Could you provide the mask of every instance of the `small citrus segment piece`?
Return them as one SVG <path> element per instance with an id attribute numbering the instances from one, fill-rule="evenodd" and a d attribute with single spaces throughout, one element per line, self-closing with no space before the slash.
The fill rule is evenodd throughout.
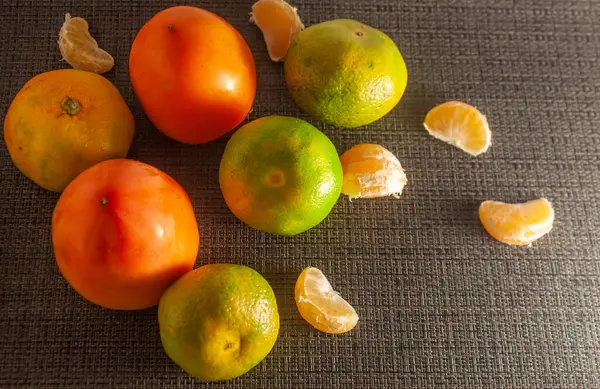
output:
<path id="1" fill-rule="evenodd" d="M 283 0 L 258 0 L 252 7 L 250 22 L 254 23 L 259 27 L 263 34 L 270 58 L 276 62 L 282 60 L 285 56 L 291 43 L 298 34 L 304 27 L 297 13 L 297 9 L 293 7 Z"/>
<path id="2" fill-rule="evenodd" d="M 310 324 L 317 329 L 324 332 L 334 334 L 348 332 L 356 326 L 359 318 L 353 307 L 341 297 L 338 293 L 334 291 L 331 285 L 327 279 L 319 269 L 312 267 L 308 267 L 302 271 L 297 281 L 295 288 L 295 298 L 297 307 L 302 317 Z"/>
<path id="3" fill-rule="evenodd" d="M 454 101 L 450 101 L 437 106 L 430 110 L 427 114 L 423 123 L 426 130 L 434 137 L 455 146 L 464 151 L 474 156 L 486 152 L 491 144 L 491 131 L 487 119 L 477 108 L 465 103 Z"/>
<path id="4" fill-rule="evenodd" d="M 382 146 L 374 144 L 360 144 L 352 147 L 341 156 L 341 160 L 343 171 L 343 181 L 342 192 L 351 198 L 374 198 L 390 196 L 398 198 L 407 182 L 407 178 L 399 160 L 388 150 Z"/>
<path id="5" fill-rule="evenodd" d="M 92 72 L 100 74 L 110 71 L 114 65 L 114 59 L 109 53 L 99 48 L 97 41 L 90 35 L 87 21 L 80 17 L 72 17 L 68 12 L 65 17 L 65 21 L 59 32 L 59 48 L 62 55 L 66 62 L 76 69 Z"/>
<path id="6" fill-rule="evenodd" d="M 479 215 L 481 222 L 490 235 L 499 241 L 507 244 L 516 245 L 528 245 L 548 233 L 552 228 L 554 217 L 554 210 L 548 199 L 543 198 L 519 204 L 509 204 L 496 201 L 484 201 L 480 206 L 479 211 Z"/>

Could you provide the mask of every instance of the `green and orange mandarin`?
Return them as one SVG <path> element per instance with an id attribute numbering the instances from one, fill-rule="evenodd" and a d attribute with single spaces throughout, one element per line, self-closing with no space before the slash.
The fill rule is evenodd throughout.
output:
<path id="1" fill-rule="evenodd" d="M 270 116 L 258 119 L 242 127 L 232 136 L 227 145 L 221 161 L 219 179 L 224 198 L 231 211 L 240 219 L 253 228 L 281 235 L 294 235 L 310 229 L 325 219 L 337 201 L 341 193 L 343 172 L 338 154 L 330 139 L 312 125 L 302 120 L 290 117 L 278 116 Z"/>
<path id="2" fill-rule="evenodd" d="M 289 92 L 299 107 L 316 119 L 343 128 L 353 128 L 371 123 L 383 117 L 398 104 L 406 88 L 408 75 L 405 62 L 397 46 L 386 34 L 379 30 L 353 20 L 340 19 L 325 22 L 311 26 L 299 33 L 292 43 L 285 58 L 285 75 Z"/>
<path id="3" fill-rule="evenodd" d="M 100 75 L 86 71 L 71 69 L 63 69 L 42 73 L 30 79 L 14 98 L 4 120 L 4 137 L 7 149 L 16 167 L 26 176 L 45 189 L 61 193 L 71 181 L 89 167 L 106 160 L 126 157 L 133 139 L 135 126 L 133 116 L 120 93 L 112 83 Z"/>
<path id="4" fill-rule="evenodd" d="M 279 315 L 275 295 L 267 281 L 256 271 L 245 266 L 233 264 L 212 264 L 200 267 L 184 275 L 167 290 L 161 299 L 158 311 L 161 341 L 166 352 L 173 361 L 194 377 L 208 381 L 215 381 L 232 379 L 245 373 L 262 361 L 270 352 L 276 341 L 279 330 Z"/>

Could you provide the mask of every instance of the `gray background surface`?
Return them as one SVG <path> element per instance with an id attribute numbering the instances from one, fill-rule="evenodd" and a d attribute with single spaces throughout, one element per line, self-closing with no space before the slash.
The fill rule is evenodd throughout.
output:
<path id="1" fill-rule="evenodd" d="M 334 18 L 353 18 L 383 30 L 398 44 L 409 68 L 409 84 L 403 101 L 385 118 L 361 129 L 341 130 L 311 120 L 294 105 L 286 90 L 281 64 L 270 63 L 259 29 L 247 22 L 251 1 L 178 1 L 201 6 L 222 16 L 239 29 L 253 51 L 258 73 L 258 89 L 252 119 L 273 113 L 306 118 L 329 135 L 340 153 L 357 143 L 379 143 L 390 149 L 404 164 L 410 182 L 401 198 L 350 202 L 342 198 L 328 219 L 314 230 L 288 239 L 249 229 L 228 211 L 217 184 L 218 164 L 227 139 L 200 146 L 184 146 L 166 138 L 153 127 L 142 112 L 128 80 L 128 50 L 137 31 L 153 14 L 175 2 L 150 0 L 0 0 L 0 113 L 3 117 L 12 98 L 28 79 L 41 72 L 65 67 L 55 42 L 66 12 L 85 17 L 101 46 L 116 57 L 116 68 L 105 76 L 116 84 L 135 114 L 137 130 L 130 156 L 160 168 L 178 180 L 191 195 L 203 242 L 196 265 L 217 262 L 241 263 L 259 270 L 271 283 L 277 295 L 282 320 L 279 340 L 269 357 L 249 374 L 228 383 L 204 384 L 189 377 L 164 355 L 158 334 L 155 309 L 133 312 L 106 311 L 81 299 L 61 277 L 54 261 L 50 238 L 51 216 L 58 195 L 42 190 L 19 173 L 10 160 L 4 142 L 0 142 L 0 387 L 28 388 L 388 388 L 600 388 L 600 211 L 600 70 L 600 1 L 555 0 L 294 1 L 306 26 Z M 478 220 L 477 207 L 482 200 L 522 201 L 545 196 L 556 206 L 554 231 L 530 248 L 514 248 L 496 242 L 485 233 Z M 357 329 L 343 336 L 322 335 L 302 321 L 293 303 L 293 284 L 301 269 L 309 264 L 321 268 L 341 294 L 355 306 L 361 318 Z M 420 124 L 428 109 L 451 98 L 477 105 L 488 116 L 494 135 L 492 148 L 477 159 L 429 137 Z"/>

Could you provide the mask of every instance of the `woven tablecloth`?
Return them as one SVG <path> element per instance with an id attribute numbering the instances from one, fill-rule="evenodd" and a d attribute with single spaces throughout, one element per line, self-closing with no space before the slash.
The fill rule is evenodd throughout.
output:
<path id="1" fill-rule="evenodd" d="M 342 197 L 330 216 L 316 228 L 295 237 L 279 237 L 250 229 L 228 211 L 218 186 L 218 166 L 227 138 L 199 146 L 185 146 L 165 137 L 150 124 L 135 97 L 128 76 L 128 52 L 137 31 L 152 15 L 176 2 L 152 0 L 0 0 L 0 113 L 3 117 L 12 98 L 28 79 L 41 72 L 65 67 L 55 42 L 66 12 L 86 18 L 99 45 L 115 56 L 116 68 L 105 76 L 116 84 L 135 114 L 136 133 L 130 157 L 152 164 L 174 177 L 190 193 L 203 239 L 197 265 L 228 262 L 249 265 L 264 275 L 276 291 L 281 317 L 281 334 L 271 354 L 251 372 L 233 381 L 209 384 L 193 379 L 168 359 L 160 343 L 155 309 L 131 312 L 105 310 L 85 301 L 70 288 L 57 269 L 51 245 L 51 213 L 59 195 L 42 190 L 16 170 L 2 140 L 0 150 L 0 386 L 8 388 L 294 388 L 313 389 L 362 388 L 600 388 L 600 63 L 600 0 L 368 0 L 299 0 L 295 3 L 306 26 L 334 18 L 352 18 L 383 30 L 398 44 L 409 69 L 408 89 L 400 104 L 385 118 L 362 128 L 342 130 L 312 120 L 293 103 L 286 89 L 282 65 L 270 62 L 260 31 L 247 21 L 252 1 L 178 1 L 199 6 L 219 14 L 240 30 L 255 56 L 258 78 L 258 90 L 251 119 L 273 114 L 296 116 L 313 123 L 330 137 L 340 153 L 357 143 L 379 143 L 390 149 L 404 164 L 409 182 L 401 198 L 349 201 Z M 487 199 L 515 202 L 546 196 L 556 208 L 556 221 L 552 232 L 531 247 L 511 247 L 494 241 L 481 227 L 477 214 L 478 204 Z M 338 337 L 319 333 L 302 320 L 293 301 L 293 285 L 300 271 L 309 264 L 320 268 L 361 317 L 356 330 Z M 486 113 L 493 131 L 493 145 L 487 153 L 475 158 L 430 137 L 421 125 L 426 112 L 436 104 L 453 99 L 469 102 Z"/>

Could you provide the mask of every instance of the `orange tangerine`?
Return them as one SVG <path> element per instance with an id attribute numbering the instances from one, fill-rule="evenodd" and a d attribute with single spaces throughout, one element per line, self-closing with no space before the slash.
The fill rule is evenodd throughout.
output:
<path id="1" fill-rule="evenodd" d="M 65 17 L 65 21 L 59 32 L 59 48 L 62 55 L 66 62 L 76 69 L 92 72 L 100 74 L 110 71 L 114 65 L 114 59 L 109 53 L 99 48 L 97 41 L 93 38 L 89 32 L 89 27 L 87 21 L 80 17 L 72 17 L 68 12 Z"/>
<path id="2" fill-rule="evenodd" d="M 548 200 L 544 198 L 539 199 L 517 204 L 511 204 L 495 201 L 485 201 L 480 205 L 479 212 L 479 216 L 482 224 L 489 234 L 500 242 L 513 245 L 528 245 L 545 235 L 552 229 L 554 218 L 554 211 L 552 206 Z"/>
<path id="3" fill-rule="evenodd" d="M 407 178 L 399 160 L 388 150 L 382 146 L 375 144 L 360 144 L 354 146 L 343 154 L 340 159 L 342 164 L 343 172 L 343 181 L 342 192 L 351 198 L 373 198 L 390 196 L 399 197 L 403 190 L 407 182 Z"/>
<path id="4" fill-rule="evenodd" d="M 39 74 L 28 81 L 15 97 L 6 115 L 4 123 L 4 137 L 10 156 L 20 171 L 39 185 L 48 190 L 62 192 L 69 183 L 83 171 L 104 160 L 126 157 L 134 136 L 135 126 L 133 115 L 116 87 L 104 77 L 94 73 L 72 69 L 62 69 Z"/>
<path id="5" fill-rule="evenodd" d="M 468 104 L 456 101 L 450 101 L 437 106 L 430 110 L 427 114 L 423 123 L 425 128 L 432 136 L 445 142 L 451 144 L 468 153 L 474 156 L 486 152 L 491 144 L 491 131 L 486 117 L 476 108 Z"/>
<path id="6" fill-rule="evenodd" d="M 295 290 L 295 298 L 297 307 L 302 317 L 310 324 L 317 329 L 324 332 L 334 334 L 348 332 L 356 326 L 359 318 L 353 307 L 341 297 L 338 293 L 334 291 L 331 285 L 327 279 L 319 269 L 312 267 L 307 267 L 300 275 L 296 283 Z"/>
<path id="7" fill-rule="evenodd" d="M 279 61 L 284 58 L 292 41 L 304 27 L 297 13 L 297 9 L 293 7 L 283 0 L 258 0 L 252 7 L 252 9 L 250 21 L 254 23 L 259 27 L 263 34 L 270 58 L 274 61 Z"/>

